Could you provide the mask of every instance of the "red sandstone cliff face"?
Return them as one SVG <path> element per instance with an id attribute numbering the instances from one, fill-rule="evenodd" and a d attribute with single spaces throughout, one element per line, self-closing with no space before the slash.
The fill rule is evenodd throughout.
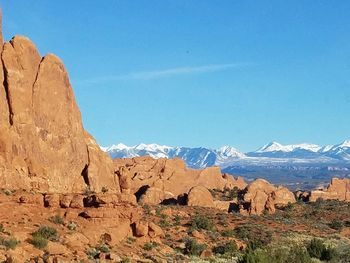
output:
<path id="1" fill-rule="evenodd" d="M 67 73 L 61 60 L 57 56 L 51 54 L 41 57 L 34 44 L 27 37 L 17 36 L 4 44 L 0 33 L 0 50 L 1 56 L 0 73 L 0 185 L 4 188 L 15 188 L 32 189 L 42 192 L 75 193 L 81 192 L 88 187 L 98 193 L 102 187 L 107 187 L 112 192 L 120 192 L 118 178 L 114 174 L 112 160 L 100 150 L 94 139 L 84 130 L 81 119 L 81 115 L 77 105 Z"/>

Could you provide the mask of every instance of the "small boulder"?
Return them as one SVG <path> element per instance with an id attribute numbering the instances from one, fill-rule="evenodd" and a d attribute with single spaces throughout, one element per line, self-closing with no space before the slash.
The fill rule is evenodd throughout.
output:
<path id="1" fill-rule="evenodd" d="M 156 223 L 150 222 L 148 225 L 148 234 L 151 238 L 160 237 L 165 237 L 164 230 L 163 232 L 162 228 L 155 224 Z"/>

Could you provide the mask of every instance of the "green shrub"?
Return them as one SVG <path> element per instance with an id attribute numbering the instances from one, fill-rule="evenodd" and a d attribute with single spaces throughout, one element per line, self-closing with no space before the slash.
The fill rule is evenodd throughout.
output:
<path id="1" fill-rule="evenodd" d="M 314 239 L 311 240 L 307 247 L 308 255 L 309 253 L 310 257 L 315 258 L 322 260 L 329 261 L 337 257 L 337 253 L 335 249 L 333 248 L 328 247 L 324 244 L 322 240 L 314 238 Z"/>
<path id="2" fill-rule="evenodd" d="M 127 237 L 126 243 L 131 244 L 135 242 L 136 240 L 136 238 L 132 237 Z"/>
<path id="3" fill-rule="evenodd" d="M 270 243 L 271 243 L 272 239 L 272 234 L 270 230 L 265 228 L 258 225 L 244 225 L 242 226 L 236 227 L 234 231 L 236 236 L 237 237 L 247 242 L 250 249 L 254 250 L 261 247 L 264 247 Z"/>
<path id="4" fill-rule="evenodd" d="M 4 228 L 3 224 L 0 224 L 0 233 L 1 233 L 5 232 L 5 228 Z"/>
<path id="5" fill-rule="evenodd" d="M 195 239 L 193 239 L 189 238 L 185 240 L 185 245 L 184 254 L 190 255 L 193 256 L 199 256 L 206 248 L 206 246 L 207 245 L 198 243 Z"/>
<path id="6" fill-rule="evenodd" d="M 46 248 L 46 247 L 48 243 L 48 239 L 44 238 L 43 236 L 37 235 L 32 235 L 32 238 L 30 242 L 32 245 L 39 249 L 43 249 Z"/>
<path id="7" fill-rule="evenodd" d="M 95 248 L 89 248 L 86 252 L 87 255 L 89 259 L 94 259 L 101 253 Z"/>
<path id="8" fill-rule="evenodd" d="M 48 226 L 41 226 L 38 230 L 33 233 L 32 234 L 33 237 L 41 237 L 51 241 L 58 241 L 59 237 L 58 233 L 56 229 Z"/>
<path id="9" fill-rule="evenodd" d="M 103 193 L 106 193 L 110 190 L 106 187 L 104 185 L 101 189 L 102 194 Z"/>
<path id="10" fill-rule="evenodd" d="M 105 244 L 103 244 L 105 243 L 101 244 L 95 247 L 96 250 L 103 253 L 108 253 L 110 252 L 110 248 Z"/>
<path id="11" fill-rule="evenodd" d="M 198 230 L 213 230 L 214 226 L 214 225 L 213 221 L 206 217 L 202 215 L 198 215 L 198 214 L 192 219 L 191 224 L 191 228 L 190 226 L 191 231 Z"/>
<path id="12" fill-rule="evenodd" d="M 170 222 L 165 219 L 162 218 L 159 222 L 159 226 L 163 228 L 165 228 L 171 226 Z"/>
<path id="13" fill-rule="evenodd" d="M 237 251 L 238 249 L 236 243 L 234 241 L 230 241 L 230 242 L 222 244 L 219 245 L 213 248 L 213 252 L 216 254 L 227 255 L 234 255 Z"/>
<path id="14" fill-rule="evenodd" d="M 149 251 L 153 249 L 159 245 L 155 242 L 147 242 L 149 243 L 145 243 L 143 247 L 144 250 Z"/>
<path id="15" fill-rule="evenodd" d="M 260 249 L 252 250 L 248 248 L 243 256 L 239 261 L 239 263 L 311 263 L 311 259 L 309 255 L 306 250 L 302 247 L 297 246 L 293 246 L 290 248 L 281 248 L 283 247 L 277 248 Z"/>
<path id="16" fill-rule="evenodd" d="M 49 221 L 55 224 L 61 225 L 65 223 L 64 222 L 63 218 L 59 215 L 56 215 L 51 217 L 50 216 Z"/>
<path id="17" fill-rule="evenodd" d="M 75 222 L 71 221 L 67 224 L 67 228 L 71 231 L 75 231 L 77 227 L 77 224 Z"/>
<path id="18" fill-rule="evenodd" d="M 225 230 L 221 232 L 221 235 L 224 237 L 234 237 L 235 235 L 235 231 L 231 229 L 225 229 Z"/>
<path id="19" fill-rule="evenodd" d="M 181 225 L 181 217 L 179 215 L 175 215 L 174 220 L 174 226 L 178 226 Z"/>
<path id="20" fill-rule="evenodd" d="M 15 247 L 21 242 L 19 241 L 18 240 L 14 238 L 10 238 L 8 239 L 0 237 L 0 246 L 2 246 L 6 248 L 6 250 L 13 249 L 17 248 Z"/>
<path id="21" fill-rule="evenodd" d="M 337 220 L 333 220 L 329 225 L 330 228 L 337 230 L 341 230 L 343 228 L 343 224 L 342 222 Z"/>
<path id="22" fill-rule="evenodd" d="M 252 250 L 248 249 L 239 260 L 238 262 L 241 263 L 273 263 L 270 260 L 268 253 L 266 251 L 258 249 L 259 250 Z"/>

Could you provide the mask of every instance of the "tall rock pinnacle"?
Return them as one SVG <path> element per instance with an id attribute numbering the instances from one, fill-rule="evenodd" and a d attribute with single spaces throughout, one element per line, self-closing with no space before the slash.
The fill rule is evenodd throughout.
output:
<path id="1" fill-rule="evenodd" d="M 106 154 L 101 151 L 95 141 L 83 128 L 80 112 L 75 99 L 68 75 L 62 62 L 59 58 L 52 54 L 41 57 L 37 49 L 30 39 L 22 36 L 15 36 L 8 42 L 3 43 L 2 36 L 0 28 L 0 49 L 1 53 L 0 74 L 0 184 L 2 188 L 17 188 L 32 189 L 42 192 L 56 192 L 61 193 L 72 192 L 81 192 L 88 188 L 97 192 L 101 191 L 102 187 L 106 187 L 112 192 L 120 192 L 118 179 L 114 174 L 112 161 Z"/>

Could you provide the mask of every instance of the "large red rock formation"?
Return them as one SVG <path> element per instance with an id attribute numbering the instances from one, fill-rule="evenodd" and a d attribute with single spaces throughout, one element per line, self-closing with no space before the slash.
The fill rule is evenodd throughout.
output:
<path id="1" fill-rule="evenodd" d="M 284 206 L 290 203 L 295 203 L 296 201 L 294 194 L 286 188 L 281 186 L 276 187 L 265 180 L 261 179 L 257 179 L 249 185 L 246 189 L 246 193 L 244 194 L 243 201 L 249 205 L 246 211 L 242 206 L 241 213 L 247 213 L 251 214 L 258 215 L 262 214 L 265 210 L 271 213 L 275 213 L 275 206 Z"/>
<path id="2" fill-rule="evenodd" d="M 227 188 L 231 189 L 235 187 L 243 189 L 247 186 L 242 177 L 236 178 L 227 174 L 221 174 L 220 168 L 216 167 L 212 167 L 201 170 L 196 170 L 187 168 L 183 160 L 179 159 L 154 159 L 150 157 L 138 157 L 130 159 L 114 159 L 116 175 L 118 173 L 121 184 L 122 191 L 130 190 L 132 193 L 136 193 L 144 187 L 148 187 L 141 199 L 142 203 L 156 204 L 166 199 L 174 198 L 175 200 L 180 194 L 188 193 L 190 189 L 196 186 L 202 186 L 208 189 L 222 189 Z"/>
<path id="3" fill-rule="evenodd" d="M 101 151 L 93 138 L 84 130 L 81 119 L 81 115 L 75 100 L 68 76 L 61 60 L 57 56 L 51 54 L 41 57 L 35 46 L 28 38 L 21 36 L 16 36 L 4 44 L 0 33 L 0 50 L 1 54 L 0 73 L 0 182 L 1 188 L 16 188 L 33 189 L 41 192 L 78 193 L 88 188 L 97 192 L 101 191 L 102 187 L 107 187 L 110 192 L 120 192 L 118 178 L 114 174 L 113 163 L 106 154 Z"/>
<path id="4" fill-rule="evenodd" d="M 350 179 L 346 178 L 342 179 L 336 178 L 332 178 L 331 182 L 325 191 L 319 190 L 311 191 L 311 193 L 309 197 L 309 201 L 313 202 L 320 198 L 327 200 L 329 200 L 350 201 Z"/>

